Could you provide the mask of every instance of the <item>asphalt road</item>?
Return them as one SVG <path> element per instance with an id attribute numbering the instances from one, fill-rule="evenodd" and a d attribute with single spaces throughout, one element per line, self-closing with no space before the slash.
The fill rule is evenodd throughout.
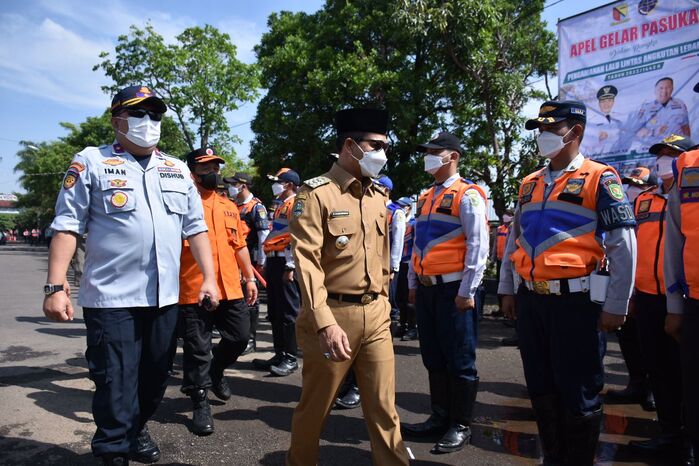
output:
<path id="1" fill-rule="evenodd" d="M 93 429 L 90 405 L 93 385 L 88 378 L 83 353 L 85 349 L 84 328 L 79 307 L 74 321 L 66 324 L 53 323 L 43 318 L 41 288 L 45 281 L 47 262 L 45 249 L 34 252 L 9 252 L 0 248 L 0 465 L 99 464 L 91 455 L 89 447 Z M 196 437 L 188 431 L 191 402 L 178 391 L 181 380 L 181 358 L 179 353 L 165 399 L 149 426 L 163 453 L 160 464 L 183 465 L 282 465 L 285 451 L 289 444 L 291 416 L 300 394 L 301 371 L 287 378 L 275 378 L 254 369 L 250 361 L 256 357 L 270 357 L 271 337 L 269 324 L 261 317 L 261 339 L 258 353 L 243 357 L 227 374 L 235 396 L 226 403 L 212 399 L 216 432 L 208 437 Z M 478 366 L 481 379 L 473 426 L 474 434 L 472 445 L 457 453 L 437 456 L 428 453 L 436 439 L 406 442 L 415 458 L 413 465 L 534 465 L 538 458 L 536 430 L 525 389 L 519 354 L 516 348 L 501 346 L 500 339 L 514 333 L 498 319 L 487 315 L 482 322 L 478 356 Z M 604 431 L 598 454 L 599 464 L 668 464 L 665 458 L 650 459 L 637 457 L 625 446 L 628 441 L 658 433 L 652 415 L 633 405 L 606 405 Z M 320 465 L 371 465 L 370 446 L 360 409 L 332 412 L 321 439 Z M 421 363 L 418 343 L 396 341 L 397 403 L 401 420 L 412 422 L 423 420 L 429 411 L 426 373 Z M 606 360 L 608 388 L 623 386 L 626 382 L 624 365 L 615 338 L 611 335 Z"/>

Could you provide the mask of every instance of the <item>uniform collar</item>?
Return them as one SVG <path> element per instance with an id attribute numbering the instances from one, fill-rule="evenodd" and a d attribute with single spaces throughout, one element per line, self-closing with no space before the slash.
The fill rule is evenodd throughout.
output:
<path id="1" fill-rule="evenodd" d="M 451 187 L 459 178 L 460 180 L 460 174 L 457 172 L 442 183 L 435 186 L 438 187 L 448 188 Z"/>
<path id="2" fill-rule="evenodd" d="M 573 172 L 579 169 L 582 165 L 585 159 L 585 157 L 579 152 L 576 157 L 569 163 L 569 165 L 562 169 L 559 173 L 568 172 Z M 548 185 L 553 181 L 551 175 L 552 171 L 549 164 L 544 170 L 545 183 Z"/>
<path id="3" fill-rule="evenodd" d="M 242 202 L 238 203 L 236 202 L 237 205 L 243 205 L 249 203 L 254 197 L 254 196 L 251 192 Z"/>
<path id="4" fill-rule="evenodd" d="M 351 187 L 353 183 L 357 183 L 363 188 L 368 187 L 364 183 L 356 178 L 344 169 L 336 162 L 333 165 L 327 173 L 328 177 L 335 181 L 341 189 L 341 191 L 344 193 Z"/>

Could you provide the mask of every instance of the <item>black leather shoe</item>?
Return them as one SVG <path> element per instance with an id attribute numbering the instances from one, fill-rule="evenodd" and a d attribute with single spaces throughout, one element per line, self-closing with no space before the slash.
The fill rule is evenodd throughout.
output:
<path id="1" fill-rule="evenodd" d="M 668 434 L 642 441 L 636 440 L 630 441 L 628 445 L 635 450 L 644 452 L 657 454 L 669 452 L 673 450 L 679 450 L 683 444 L 680 435 L 672 434 Z"/>
<path id="2" fill-rule="evenodd" d="M 230 387 L 227 382 L 223 372 L 223 369 L 217 368 L 212 364 L 210 374 L 212 384 L 211 389 L 215 396 L 221 400 L 225 401 L 231 398 L 232 394 Z"/>
<path id="3" fill-rule="evenodd" d="M 352 409 L 358 407 L 360 404 L 361 400 L 358 387 L 356 385 L 352 385 L 343 395 L 337 398 L 335 403 L 336 407 L 343 409 Z"/>
<path id="4" fill-rule="evenodd" d="M 651 391 L 648 389 L 640 402 L 641 407 L 645 411 L 652 412 L 656 411 L 656 405 L 654 397 Z"/>
<path id="5" fill-rule="evenodd" d="M 445 417 L 432 413 L 425 422 L 411 424 L 407 423 L 401 423 L 401 432 L 405 435 L 419 437 L 423 437 L 435 435 L 442 435 L 449 429 L 448 421 Z"/>
<path id="6" fill-rule="evenodd" d="M 418 339 L 418 332 L 417 328 L 411 328 L 407 330 L 406 331 L 401 338 L 402 341 L 413 341 Z"/>
<path id="7" fill-rule="evenodd" d="M 250 338 L 252 339 L 249 339 L 248 343 L 245 349 L 241 354 L 242 355 L 246 355 L 252 353 L 256 351 L 256 343 L 255 339 Z"/>
<path id="8" fill-rule="evenodd" d="M 127 455 L 119 454 L 107 454 L 101 457 L 104 465 L 108 465 L 115 466 L 129 466 L 129 460 Z"/>
<path id="9" fill-rule="evenodd" d="M 271 358 L 266 360 L 262 359 L 254 359 L 252 362 L 253 366 L 258 369 L 265 370 L 269 370 L 271 366 L 279 364 L 282 360 L 283 356 L 283 353 L 277 353 Z"/>
<path id="10" fill-rule="evenodd" d="M 471 435 L 470 427 L 459 424 L 453 424 L 436 444 L 430 452 L 434 454 L 439 454 L 460 451 L 466 444 L 470 443 Z"/>
<path id="11" fill-rule="evenodd" d="M 149 464 L 158 462 L 161 456 L 160 450 L 157 444 L 153 440 L 150 435 L 147 426 L 144 426 L 139 433 L 137 437 L 137 451 L 131 454 L 130 459 L 140 463 Z"/>
<path id="12" fill-rule="evenodd" d="M 199 436 L 204 436 L 212 434 L 214 430 L 213 420 L 207 395 L 207 391 L 203 389 L 200 389 L 193 392 L 190 396 L 193 402 L 192 433 Z"/>
<path id="13" fill-rule="evenodd" d="M 269 370 L 271 374 L 278 376 L 286 376 L 290 375 L 298 369 L 298 363 L 296 357 L 286 354 L 285 354 L 282 359 L 280 363 L 270 366 Z"/>
<path id="14" fill-rule="evenodd" d="M 695 466 L 695 461 L 694 450 L 691 444 L 685 443 L 682 448 L 681 454 L 682 456 L 680 464 L 683 466 Z"/>

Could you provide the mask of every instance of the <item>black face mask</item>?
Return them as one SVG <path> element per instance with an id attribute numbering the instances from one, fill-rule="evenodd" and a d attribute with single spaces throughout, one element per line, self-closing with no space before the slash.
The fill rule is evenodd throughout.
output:
<path id="1" fill-rule="evenodd" d="M 220 184 L 222 184 L 222 180 L 220 174 L 212 172 L 205 174 L 199 174 L 197 175 L 199 179 L 199 184 L 205 189 L 210 190 L 214 190 Z"/>

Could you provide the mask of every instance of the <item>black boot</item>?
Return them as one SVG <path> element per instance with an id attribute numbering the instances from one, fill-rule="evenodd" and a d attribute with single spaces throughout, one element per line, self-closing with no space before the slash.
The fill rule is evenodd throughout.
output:
<path id="1" fill-rule="evenodd" d="M 272 358 L 268 359 L 253 359 L 253 365 L 258 369 L 265 370 L 269 370 L 271 366 L 281 363 L 283 356 L 283 352 L 279 351 L 281 352 L 276 353 Z"/>
<path id="2" fill-rule="evenodd" d="M 101 457 L 104 465 L 108 465 L 117 466 L 129 466 L 129 461 L 128 456 L 123 454 L 107 454 Z"/>
<path id="3" fill-rule="evenodd" d="M 225 401 L 231 398 L 232 394 L 230 387 L 227 382 L 224 373 L 225 368 L 216 363 L 216 359 L 213 357 L 211 364 L 210 372 L 211 384 L 212 382 L 211 390 L 218 399 Z"/>
<path id="4" fill-rule="evenodd" d="M 401 430 L 404 435 L 421 436 L 441 435 L 448 429 L 449 425 L 448 412 L 449 414 L 450 394 L 449 377 L 447 373 L 428 373 L 432 413 L 426 421 L 413 424 L 401 423 Z"/>
<path id="5" fill-rule="evenodd" d="M 555 395 L 547 395 L 538 397 L 531 400 L 535 415 L 543 457 L 543 465 L 558 465 L 563 464 L 565 457 L 565 445 L 564 441 L 565 423 L 565 416 L 559 401 Z"/>
<path id="6" fill-rule="evenodd" d="M 203 436 L 210 435 L 214 430 L 213 420 L 207 395 L 207 391 L 204 389 L 198 389 L 193 391 L 190 395 L 193 404 L 192 431 L 195 435 Z"/>
<path id="7" fill-rule="evenodd" d="M 283 356 L 281 360 L 278 364 L 270 366 L 269 370 L 271 374 L 278 376 L 286 376 L 290 375 L 298 369 L 298 363 L 296 357 L 287 353 L 283 353 Z"/>
<path id="8" fill-rule="evenodd" d="M 448 430 L 432 449 L 432 453 L 447 453 L 459 451 L 467 444 L 470 443 L 472 433 L 470 427 L 473 410 L 478 390 L 478 379 L 472 380 L 452 378 L 450 382 L 450 393 L 451 397 L 450 412 L 451 423 Z"/>
<path id="9" fill-rule="evenodd" d="M 241 355 L 246 355 L 256 351 L 256 333 L 257 325 L 259 317 L 259 303 L 255 303 L 253 306 L 249 306 L 250 320 L 250 337 L 247 346 Z"/>
<path id="10" fill-rule="evenodd" d="M 256 351 L 256 341 L 254 338 L 250 338 L 247 345 L 245 349 L 241 355 L 246 355 L 252 353 Z"/>
<path id="11" fill-rule="evenodd" d="M 150 464 L 151 463 L 155 463 L 159 461 L 161 454 L 159 447 L 153 440 L 150 435 L 147 426 L 144 426 L 138 434 L 137 439 L 137 451 L 131 454 L 130 459 L 140 463 Z"/>
<path id="12" fill-rule="evenodd" d="M 593 466 L 600 433 L 602 417 L 602 407 L 590 414 L 582 416 L 574 416 L 566 412 L 566 449 L 567 459 L 565 463 L 568 466 Z"/>

